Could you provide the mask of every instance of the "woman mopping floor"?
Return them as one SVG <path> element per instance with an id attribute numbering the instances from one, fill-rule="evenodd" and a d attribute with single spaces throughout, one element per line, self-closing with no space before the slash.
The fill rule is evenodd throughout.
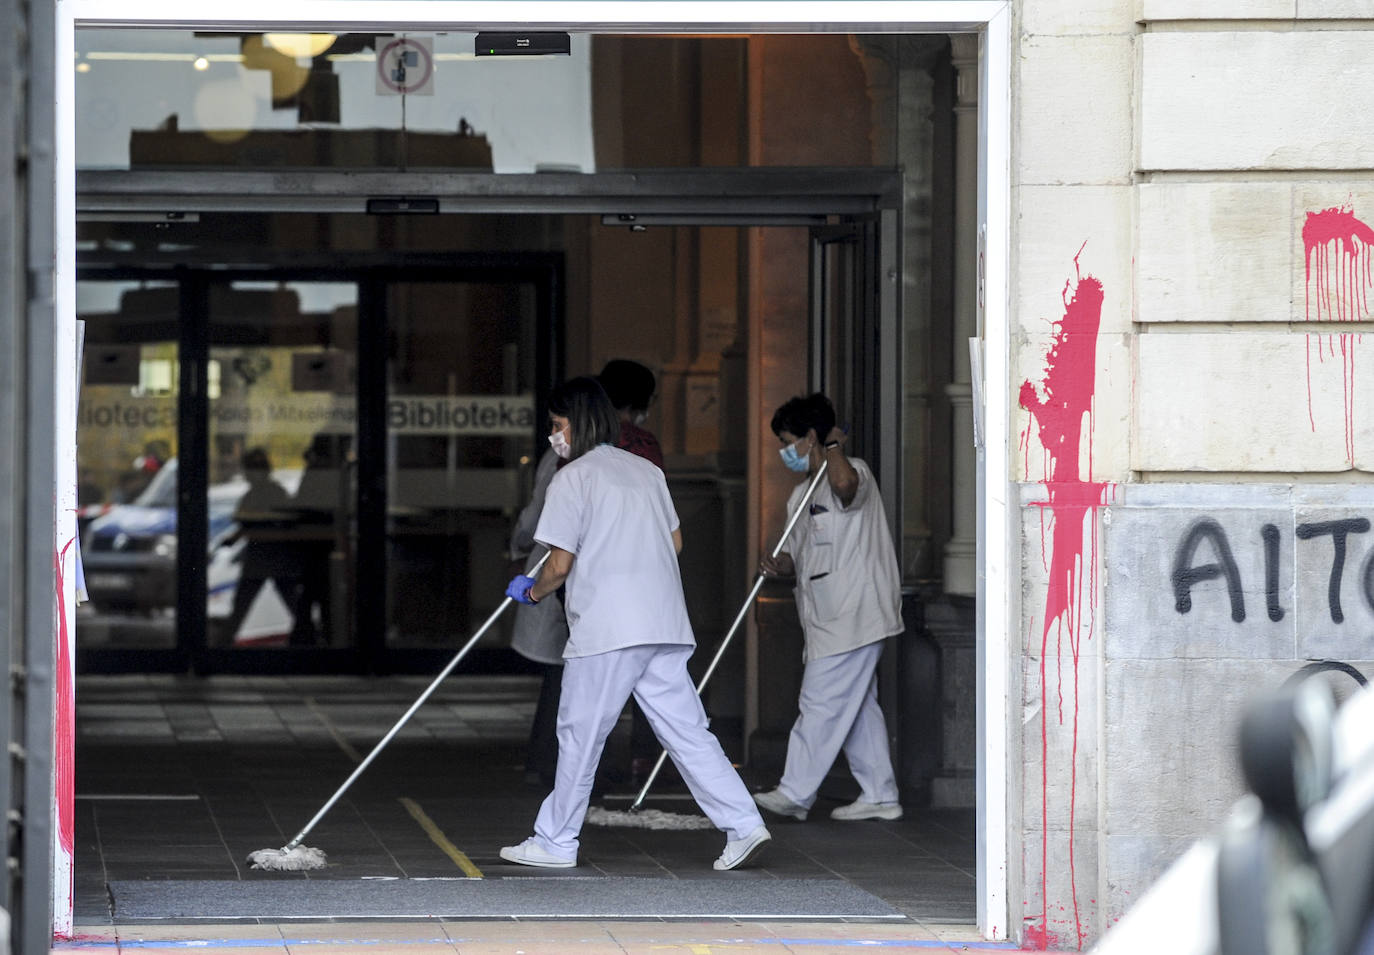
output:
<path id="1" fill-rule="evenodd" d="M 501 858 L 524 865 L 561 868 L 576 866 L 580 834 L 603 745 L 632 693 L 706 816 L 728 836 L 725 848 L 713 867 L 722 871 L 751 863 L 771 837 L 748 791 L 707 726 L 707 717 L 686 668 L 695 643 L 688 619 L 677 560 L 682 544 L 680 527 L 662 471 L 645 460 L 615 447 L 620 420 L 601 386 L 591 378 L 573 378 L 550 395 L 551 446 L 570 462 L 550 482 L 535 538 L 551 550 L 538 579 L 517 574 L 506 594 L 521 603 L 536 603 L 566 584 L 566 607 L 569 630 L 557 731 L 559 749 L 554 788 L 541 806 L 530 839 L 501 850 Z"/>

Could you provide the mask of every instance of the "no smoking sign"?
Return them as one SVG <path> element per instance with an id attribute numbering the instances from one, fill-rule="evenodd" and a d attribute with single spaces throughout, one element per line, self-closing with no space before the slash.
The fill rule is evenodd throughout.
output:
<path id="1" fill-rule="evenodd" d="M 379 95 L 433 95 L 434 60 L 431 37 L 401 37 L 388 40 L 377 52 L 376 91 Z"/>

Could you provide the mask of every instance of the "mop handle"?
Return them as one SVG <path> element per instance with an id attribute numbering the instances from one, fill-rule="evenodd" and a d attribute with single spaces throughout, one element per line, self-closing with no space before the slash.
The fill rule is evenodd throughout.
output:
<path id="1" fill-rule="evenodd" d="M 747 612 L 766 579 L 765 575 L 761 573 L 756 576 L 752 587 L 712 659 L 707 669 L 696 686 L 696 693 L 699 697 L 723 656 L 736 631 L 746 616 Z M 769 556 L 776 558 L 785 545 L 795 525 L 800 518 L 820 481 L 825 474 L 828 462 L 823 458 L 821 464 L 806 490 L 796 509 L 791 515 L 777 543 Z M 666 750 L 661 752 L 650 774 L 629 810 L 633 812 L 639 809 L 664 764 L 667 754 Z"/>
<path id="2" fill-rule="evenodd" d="M 281 851 L 289 851 L 296 848 L 313 828 L 372 762 L 384 748 L 502 614 L 514 601 L 508 595 L 431 683 L 314 816 Z M 529 576 L 536 576 L 549 557 L 547 551 L 530 570 Z"/>

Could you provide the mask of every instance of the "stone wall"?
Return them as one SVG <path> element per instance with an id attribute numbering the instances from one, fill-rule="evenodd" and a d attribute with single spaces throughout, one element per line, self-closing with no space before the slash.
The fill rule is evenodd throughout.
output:
<path id="1" fill-rule="evenodd" d="M 1119 916 L 1165 862 L 1175 858 L 1200 831 L 1213 831 L 1242 789 L 1233 753 L 1242 705 L 1258 691 L 1275 689 L 1310 660 L 1336 661 L 1374 675 L 1374 534 L 1374 485 L 1226 485 L 1133 485 L 1120 489 L 1115 503 L 1101 511 L 1105 582 L 1103 625 L 1105 751 L 1101 759 L 1106 788 L 1101 851 L 1109 919 Z"/>
<path id="2" fill-rule="evenodd" d="M 1374 7 L 1340 0 L 1024 0 L 1015 11 L 1013 126 L 1013 473 L 1021 494 L 1020 632 L 1010 640 L 1016 696 L 1009 815 L 1014 834 L 1010 897 L 1024 942 L 1045 947 L 1083 947 L 1103 932 L 1193 839 L 1213 830 L 1240 789 L 1231 754 L 1238 714 L 1250 694 L 1279 685 L 1310 660 L 1338 660 L 1370 673 L 1374 596 L 1369 473 L 1374 466 L 1374 378 L 1363 370 L 1370 327 L 1373 119 L 1352 106 L 1351 82 L 1374 48 Z"/>

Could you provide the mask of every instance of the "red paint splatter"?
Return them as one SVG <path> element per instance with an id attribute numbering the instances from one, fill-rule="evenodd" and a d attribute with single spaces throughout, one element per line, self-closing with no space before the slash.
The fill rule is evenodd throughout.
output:
<path id="1" fill-rule="evenodd" d="M 1053 948 L 1058 949 L 1060 942 L 1059 938 L 1046 927 L 1043 921 L 1040 925 L 1033 924 L 1029 925 L 1024 929 L 1023 948 L 1032 950 L 1047 951 Z"/>
<path id="2" fill-rule="evenodd" d="M 1086 935 L 1078 903 L 1074 855 L 1080 642 L 1084 632 L 1091 639 L 1095 622 L 1097 545 L 1096 508 L 1105 502 L 1112 484 L 1092 481 L 1092 442 L 1097 343 L 1104 293 L 1100 280 L 1077 272 L 1082 247 L 1074 258 L 1076 279 L 1066 283 L 1062 296 L 1065 308 L 1046 359 L 1046 368 L 1039 392 L 1029 380 L 1021 384 L 1019 404 L 1032 414 L 1047 464 L 1042 482 L 1048 491 L 1048 502 L 1041 506 L 1052 515 L 1047 593 L 1041 640 L 1040 669 L 1042 756 L 1042 848 L 1041 871 L 1042 906 L 1039 924 L 1026 928 L 1026 939 L 1040 949 L 1060 944 L 1049 928 L 1048 847 L 1050 832 L 1048 817 L 1048 692 L 1046 667 L 1051 629 L 1055 632 L 1056 660 L 1062 660 L 1063 637 L 1067 634 L 1072 662 L 1073 701 L 1068 840 L 1069 876 L 1078 949 L 1082 948 Z M 1062 672 L 1058 666 L 1058 722 L 1064 724 Z M 1083 543 L 1085 520 L 1089 523 L 1090 554 L 1085 562 Z"/>
<path id="3" fill-rule="evenodd" d="M 55 789 L 59 845 L 70 855 L 74 850 L 74 691 L 64 588 L 63 562 L 75 539 L 67 542 L 55 559 L 58 628 L 57 634 L 55 695 L 56 715 L 54 735 Z"/>
<path id="4" fill-rule="evenodd" d="M 1305 321 L 1349 322 L 1370 320 L 1369 291 L 1374 281 L 1374 264 L 1371 260 L 1371 249 L 1374 245 L 1374 230 L 1357 218 L 1349 207 L 1334 207 L 1307 214 L 1302 230 L 1305 259 Z M 1354 465 L 1355 410 L 1354 405 L 1355 347 L 1363 335 L 1342 333 L 1325 335 L 1326 354 L 1322 347 L 1322 335 L 1316 335 L 1316 353 L 1320 364 L 1336 356 L 1338 338 L 1341 364 L 1344 405 L 1345 449 L 1348 463 Z M 1313 335 L 1308 334 L 1306 359 L 1309 419 L 1312 430 L 1317 430 L 1312 409 L 1311 364 Z"/>

